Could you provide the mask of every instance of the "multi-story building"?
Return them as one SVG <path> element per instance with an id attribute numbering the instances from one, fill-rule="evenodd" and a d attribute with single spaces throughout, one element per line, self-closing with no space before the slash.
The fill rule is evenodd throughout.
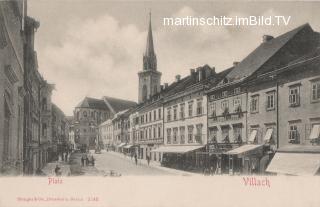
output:
<path id="1" fill-rule="evenodd" d="M 24 29 L 25 13 L 24 6 L 26 1 L 1 1 L 0 4 L 0 81 L 0 93 L 1 95 L 0 108 L 0 173 L 10 173 L 21 174 L 23 169 L 23 137 L 24 133 L 23 128 L 23 121 L 24 109 L 23 98 L 25 94 L 24 87 L 24 46 L 24 39 L 23 35 Z"/>
<path id="2" fill-rule="evenodd" d="M 103 143 L 103 148 L 107 149 L 108 150 L 110 149 L 111 151 L 113 144 L 113 126 L 112 119 L 109 119 L 99 125 L 99 141 Z"/>
<path id="3" fill-rule="evenodd" d="M 215 69 L 206 65 L 195 70 L 191 68 L 191 74 L 183 79 L 178 75 L 175 82 L 169 86 L 165 92 L 163 100 L 164 138 L 164 146 L 153 151 L 163 153 L 163 164 L 177 168 L 184 169 L 193 169 L 201 167 L 203 163 L 200 155 L 207 143 L 207 97 L 204 93 L 207 86 L 216 82 L 221 79 L 222 75 L 215 72 Z"/>
<path id="4" fill-rule="evenodd" d="M 235 173 L 260 173 L 264 172 L 277 147 L 281 138 L 279 127 L 283 127 L 280 123 L 279 118 L 283 112 L 278 109 L 283 106 L 280 103 L 279 84 L 282 89 L 281 82 L 289 81 L 286 76 L 281 77 L 276 77 L 273 73 L 287 67 L 291 61 L 296 61 L 310 52 L 317 46 L 318 37 L 312 30 L 309 25 L 304 25 L 275 38 L 265 35 L 262 44 L 258 47 L 243 60 L 235 66 L 220 84 L 208 90 L 209 103 L 208 105 L 209 109 L 215 111 L 208 114 L 209 139 L 213 144 L 213 153 L 219 151 L 218 147 L 224 143 L 230 145 L 222 150 L 220 149 L 221 160 L 215 166 L 224 172 Z M 231 146 L 232 143 L 244 145 L 240 147 Z M 292 73 L 295 77 L 298 73 Z"/>
<path id="5" fill-rule="evenodd" d="M 146 159 L 148 155 L 150 159 L 154 161 L 160 161 L 161 157 L 160 153 L 152 152 L 150 151 L 159 148 L 163 143 L 163 109 L 161 100 L 158 95 L 157 97 L 154 97 L 145 102 L 138 110 L 139 116 L 137 120 L 139 124 L 139 133 L 137 134 L 138 138 L 139 149 L 139 153 L 138 155 L 140 159 Z"/>
<path id="6" fill-rule="evenodd" d="M 127 124 L 129 119 L 129 112 L 128 114 L 129 109 L 127 109 L 117 113 L 112 120 L 113 128 L 113 132 L 114 140 L 113 145 L 117 152 L 124 152 L 123 147 L 129 142 L 128 135 L 128 128 Z"/>
<path id="7" fill-rule="evenodd" d="M 63 159 L 62 157 L 63 153 L 69 151 L 68 139 L 69 133 L 69 128 L 67 119 L 65 115 L 61 109 L 57 106 L 54 104 L 52 104 L 52 119 L 51 123 L 52 141 L 52 148 L 53 150 L 50 156 L 50 160 L 58 160 L 59 156 Z"/>
<path id="8" fill-rule="evenodd" d="M 98 134 L 98 127 L 100 124 L 108 119 L 111 119 L 118 112 L 127 109 L 136 105 L 136 103 L 131 101 L 123 100 L 105 96 L 101 99 L 96 99 L 87 97 L 76 106 L 74 112 L 74 126 L 76 137 L 76 142 L 85 147 L 94 148 L 96 145 L 96 141 Z"/>
<path id="9" fill-rule="evenodd" d="M 39 26 L 40 23 L 29 17 L 26 17 L 25 22 L 25 27 L 24 32 L 25 36 L 24 57 L 25 64 L 24 77 L 24 87 L 26 94 L 24 98 L 24 163 L 24 172 L 27 174 L 34 174 L 37 169 L 41 168 L 41 154 L 40 150 L 41 132 L 41 91 L 43 87 L 46 87 L 45 83 L 38 70 L 37 55 L 34 49 L 34 45 L 35 33 Z"/>
<path id="10" fill-rule="evenodd" d="M 49 154 L 52 150 L 52 133 L 51 129 L 52 115 L 52 101 L 51 103 L 52 90 L 54 89 L 54 85 L 50 84 L 43 80 L 40 89 L 40 136 L 40 144 L 39 148 L 40 160 L 40 168 L 42 168 L 46 163 L 51 161 L 49 155 Z"/>
<path id="11" fill-rule="evenodd" d="M 274 107 L 276 111 L 276 115 L 273 120 L 279 125 L 276 131 L 278 134 L 274 140 L 278 147 L 277 151 L 266 171 L 280 174 L 301 175 L 313 175 L 319 173 L 320 145 L 320 109 L 320 68 L 319 70 L 320 61 L 319 54 L 320 36 L 318 32 L 313 31 L 310 25 L 306 24 L 296 29 L 296 38 L 300 38 L 301 44 L 295 43 L 296 50 L 303 53 L 300 57 L 293 59 L 288 65 L 278 68 L 265 74 L 262 74 L 256 79 L 261 80 L 261 86 L 265 86 L 263 92 L 273 90 L 274 96 Z M 267 88 L 262 81 L 272 79 L 268 82 L 274 83 Z M 270 105 L 268 97 L 266 104 L 266 108 L 260 107 L 261 110 L 268 110 Z M 267 97 L 271 96 L 268 93 Z"/>

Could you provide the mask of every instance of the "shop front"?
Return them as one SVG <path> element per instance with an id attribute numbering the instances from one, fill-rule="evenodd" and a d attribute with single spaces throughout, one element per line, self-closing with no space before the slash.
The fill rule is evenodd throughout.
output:
<path id="1" fill-rule="evenodd" d="M 122 154 L 123 150 L 123 147 L 127 144 L 125 143 L 120 143 L 120 144 L 116 146 L 116 150 L 117 152 L 121 152 Z"/>
<path id="2" fill-rule="evenodd" d="M 287 175 L 306 176 L 320 175 L 320 146 L 312 146 L 296 145 L 288 146 L 278 149 L 276 153 L 267 168 L 266 171 L 273 174 Z"/>
<path id="3" fill-rule="evenodd" d="M 242 146 L 229 151 L 225 153 L 228 157 L 228 167 L 229 175 L 252 174 L 259 174 L 264 173 L 266 166 L 268 163 L 272 154 L 268 145 L 248 144 Z"/>
<path id="4" fill-rule="evenodd" d="M 206 147 L 202 145 L 190 146 L 186 145 L 184 146 L 161 146 L 157 149 L 153 149 L 151 152 L 157 153 L 161 153 L 162 154 L 161 165 L 166 167 L 183 170 L 190 171 L 199 171 L 198 165 L 196 157 L 198 152 L 204 152 L 205 148 Z"/>

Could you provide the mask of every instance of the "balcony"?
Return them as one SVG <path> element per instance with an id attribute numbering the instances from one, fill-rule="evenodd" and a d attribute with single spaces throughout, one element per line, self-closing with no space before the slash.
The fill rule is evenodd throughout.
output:
<path id="1" fill-rule="evenodd" d="M 209 122 L 214 123 L 224 122 L 229 121 L 235 121 L 240 120 L 244 117 L 244 113 L 246 112 L 237 112 L 239 113 L 234 113 L 225 115 L 215 116 L 209 116 Z"/>

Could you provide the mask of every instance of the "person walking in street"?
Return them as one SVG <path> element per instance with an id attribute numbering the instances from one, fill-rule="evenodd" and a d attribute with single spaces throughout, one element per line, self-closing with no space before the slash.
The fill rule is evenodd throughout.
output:
<path id="1" fill-rule="evenodd" d="M 137 154 L 134 155 L 135 161 L 136 166 L 138 163 Z"/>
<path id="2" fill-rule="evenodd" d="M 82 154 L 81 159 L 81 165 L 84 166 L 84 160 L 85 162 L 84 155 L 85 154 Z"/>
<path id="3" fill-rule="evenodd" d="M 147 158 L 147 161 L 149 167 L 150 161 L 150 156 L 148 154 L 146 158 Z"/>
<path id="4" fill-rule="evenodd" d="M 85 152 L 85 163 L 87 167 L 89 164 L 89 159 L 87 154 Z"/>

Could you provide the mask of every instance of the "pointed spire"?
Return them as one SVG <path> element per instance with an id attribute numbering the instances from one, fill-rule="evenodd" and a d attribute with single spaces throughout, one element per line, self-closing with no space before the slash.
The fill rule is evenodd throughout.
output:
<path id="1" fill-rule="evenodd" d="M 147 40 L 145 55 L 146 56 L 150 56 L 154 55 L 154 51 L 153 38 L 152 33 L 151 18 L 151 10 L 149 13 L 149 26 Z"/>
<path id="2" fill-rule="evenodd" d="M 153 39 L 151 21 L 151 12 L 149 12 L 149 24 L 147 40 L 146 49 L 145 53 L 143 57 L 143 69 L 146 70 L 157 70 L 157 62 L 156 55 L 154 49 Z"/>

